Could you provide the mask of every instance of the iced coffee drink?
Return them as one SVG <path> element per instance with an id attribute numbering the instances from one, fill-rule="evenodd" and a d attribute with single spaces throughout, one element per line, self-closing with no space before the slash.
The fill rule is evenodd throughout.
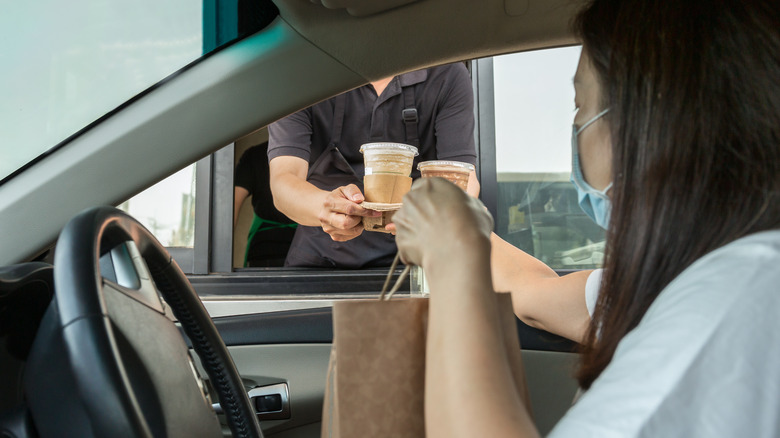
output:
<path id="1" fill-rule="evenodd" d="M 370 143 L 362 145 L 360 149 L 364 156 L 365 171 L 364 184 L 364 195 L 367 202 L 380 203 L 400 203 L 402 198 L 410 189 L 412 181 L 410 176 L 414 157 L 418 154 L 416 147 L 398 143 Z"/>
<path id="2" fill-rule="evenodd" d="M 411 188 L 412 180 L 410 176 L 414 158 L 418 154 L 417 147 L 398 143 L 371 143 L 362 145 L 360 149 L 364 156 L 365 173 L 364 180 L 364 207 L 382 212 L 382 217 L 366 217 L 362 219 L 365 230 L 387 232 L 384 227 L 392 221 L 392 216 L 400 206 L 403 197 Z"/>
<path id="3" fill-rule="evenodd" d="M 435 161 L 426 161 L 418 164 L 418 170 L 420 170 L 422 178 L 437 177 L 444 178 L 455 184 L 465 191 L 467 189 L 470 174 L 474 169 L 473 164 L 456 161 L 448 161 L 439 160 Z"/>

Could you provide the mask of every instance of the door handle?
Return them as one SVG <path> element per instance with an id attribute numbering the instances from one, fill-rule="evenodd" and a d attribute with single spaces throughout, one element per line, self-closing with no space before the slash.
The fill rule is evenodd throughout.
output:
<path id="1" fill-rule="evenodd" d="M 287 419 L 291 418 L 289 392 L 287 382 L 278 384 L 263 386 L 254 388 L 248 392 L 248 395 L 257 415 L 258 420 L 274 420 Z"/>
<path id="2" fill-rule="evenodd" d="M 289 392 L 287 382 L 278 384 L 262 386 L 251 389 L 248 393 L 249 398 L 257 416 L 258 420 L 279 420 L 291 418 Z M 212 406 L 216 413 L 219 414 L 225 413 L 219 403 L 214 403 Z"/>

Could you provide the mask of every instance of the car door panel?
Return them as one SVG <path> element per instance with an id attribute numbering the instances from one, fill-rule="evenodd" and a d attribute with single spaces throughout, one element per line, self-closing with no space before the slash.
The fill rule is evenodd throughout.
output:
<path id="1" fill-rule="evenodd" d="M 283 344 L 279 345 L 246 345 L 229 347 L 230 352 L 246 385 L 259 386 L 287 383 L 290 403 L 290 419 L 262 421 L 261 424 L 266 436 L 315 436 L 319 436 L 319 424 L 321 419 L 323 398 L 331 346 L 330 344 Z M 316 435 L 306 432 L 316 430 Z M 298 435 L 294 434 L 293 430 L 298 430 Z"/>
<path id="2" fill-rule="evenodd" d="M 319 437 L 323 398 L 332 339 L 332 314 L 330 308 L 307 309 L 214 318 L 215 324 L 223 337 L 246 384 L 250 387 L 288 383 L 291 418 L 286 420 L 261 421 L 267 437 Z M 573 343 L 545 332 L 534 329 L 518 321 L 518 330 L 523 346 L 522 353 L 535 420 L 542 434 L 547 433 L 570 406 L 577 388 L 576 382 L 572 376 L 576 355 L 573 351 Z"/>

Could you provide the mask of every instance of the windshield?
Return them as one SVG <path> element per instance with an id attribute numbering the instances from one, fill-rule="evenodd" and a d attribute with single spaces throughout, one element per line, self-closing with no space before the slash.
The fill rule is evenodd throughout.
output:
<path id="1" fill-rule="evenodd" d="M 169 0 L 164 2 L 145 0 L 115 0 L 109 1 L 75 0 L 67 2 L 47 2 L 45 7 L 38 2 L 10 2 L 0 16 L 0 32 L 3 43 L 0 49 L 0 80 L 4 94 L 0 101 L 0 181 L 124 102 L 199 57 L 204 49 L 204 2 L 200 0 Z"/>

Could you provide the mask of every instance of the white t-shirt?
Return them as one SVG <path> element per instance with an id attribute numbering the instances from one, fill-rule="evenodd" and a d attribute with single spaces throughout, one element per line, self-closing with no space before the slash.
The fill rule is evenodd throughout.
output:
<path id="1" fill-rule="evenodd" d="M 625 336 L 618 346 L 611 363 L 551 432 L 551 437 L 708 437 L 780 438 L 780 231 L 768 231 L 748 236 L 716 250 L 694 263 L 665 288 L 650 307 L 637 327 Z"/>
<path id="2" fill-rule="evenodd" d="M 586 305 L 589 315 L 592 317 L 596 304 L 599 292 L 600 285 L 603 273 L 603 269 L 595 269 L 588 277 L 586 281 L 585 292 L 585 297 Z"/>

